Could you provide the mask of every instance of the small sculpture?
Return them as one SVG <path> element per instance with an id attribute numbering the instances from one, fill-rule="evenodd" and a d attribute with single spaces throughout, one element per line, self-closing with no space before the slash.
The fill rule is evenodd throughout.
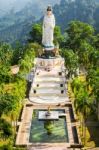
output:
<path id="1" fill-rule="evenodd" d="M 52 115 L 51 114 L 50 110 L 50 106 L 49 105 L 48 110 L 45 115 L 48 116 Z"/>

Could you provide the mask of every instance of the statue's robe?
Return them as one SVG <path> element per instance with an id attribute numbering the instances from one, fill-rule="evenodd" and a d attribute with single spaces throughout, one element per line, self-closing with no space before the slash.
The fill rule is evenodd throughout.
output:
<path id="1" fill-rule="evenodd" d="M 54 48 L 53 39 L 54 30 L 55 24 L 55 18 L 53 14 L 49 16 L 47 15 L 44 16 L 43 25 L 43 32 L 42 43 L 44 46 L 46 51 L 47 50 L 52 50 Z"/>

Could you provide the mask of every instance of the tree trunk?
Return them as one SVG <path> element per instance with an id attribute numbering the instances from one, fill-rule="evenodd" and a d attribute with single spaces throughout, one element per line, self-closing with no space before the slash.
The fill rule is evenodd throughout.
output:
<path id="1" fill-rule="evenodd" d="M 86 121 L 84 119 L 84 147 L 86 144 Z"/>
<path id="2" fill-rule="evenodd" d="M 86 127 L 87 115 L 87 108 L 85 108 L 84 117 L 84 145 L 86 145 Z"/>
<path id="3" fill-rule="evenodd" d="M 84 126 L 83 119 L 82 115 L 81 113 L 80 119 L 81 131 L 81 135 L 83 138 L 83 124 Z"/>

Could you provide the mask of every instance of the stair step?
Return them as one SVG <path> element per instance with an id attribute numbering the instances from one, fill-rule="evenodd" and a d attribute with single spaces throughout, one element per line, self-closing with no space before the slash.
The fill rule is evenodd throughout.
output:
<path id="1" fill-rule="evenodd" d="M 40 80 L 42 81 L 37 81 L 35 82 L 34 80 L 34 84 L 40 84 L 44 83 L 49 84 L 49 83 L 54 84 L 64 84 L 62 85 L 66 84 L 62 81 L 48 81 L 44 80 L 46 81 Z"/>
<path id="2" fill-rule="evenodd" d="M 46 104 L 55 104 L 58 103 L 56 104 L 64 103 L 68 105 L 71 105 L 71 103 L 68 97 L 64 96 L 63 97 L 61 96 L 62 97 L 58 96 L 37 96 L 33 97 L 29 97 L 29 100 L 32 102 L 39 104 L 39 103 Z"/>
<path id="3" fill-rule="evenodd" d="M 61 90 L 59 91 L 64 90 L 66 90 L 65 86 L 61 87 L 57 86 L 53 87 L 49 86 L 48 87 L 44 86 L 38 86 L 40 87 L 34 86 L 30 89 L 35 90 L 47 90 L 45 89 L 50 90 L 50 89 L 53 90 Z"/>
<path id="4" fill-rule="evenodd" d="M 34 82 L 41 82 L 39 81 L 43 82 L 42 81 L 46 82 L 44 81 L 49 82 L 49 81 L 52 82 L 65 82 L 65 78 L 55 78 L 51 77 L 49 78 L 47 77 L 43 78 L 39 78 L 35 77 L 34 80 Z"/>
<path id="5" fill-rule="evenodd" d="M 32 88 L 34 87 L 38 87 L 36 86 L 41 87 L 47 87 L 45 88 L 49 87 L 47 88 L 51 87 L 49 88 L 53 87 L 54 88 L 58 87 L 62 86 L 60 87 L 65 87 L 65 84 L 64 83 L 56 82 L 42 82 L 34 83 L 33 81 Z"/>
<path id="6" fill-rule="evenodd" d="M 58 79 L 56 78 L 65 79 L 65 74 L 64 76 L 62 75 L 63 76 L 55 75 L 35 75 L 35 78 L 38 78 L 36 79 L 40 78 L 44 79 L 42 78 L 53 78 Z"/>
<path id="7" fill-rule="evenodd" d="M 41 75 L 58 75 L 59 72 L 63 72 L 61 73 L 64 74 L 64 72 L 62 68 L 60 67 L 56 68 L 51 69 L 53 70 L 47 71 L 43 69 L 36 69 L 36 70 L 35 74 L 39 73 Z"/>
<path id="8" fill-rule="evenodd" d="M 62 75 L 57 74 L 59 73 L 53 74 L 54 73 L 50 74 L 44 73 L 45 74 L 38 73 L 40 74 L 35 73 L 35 76 L 38 77 L 52 77 L 56 78 L 57 77 L 61 77 L 59 78 L 65 77 L 65 73 L 62 73 Z"/>
<path id="9" fill-rule="evenodd" d="M 65 94 L 63 93 L 64 94 L 58 93 L 37 93 L 33 94 L 35 93 L 31 93 L 30 92 L 29 97 L 31 97 L 44 96 L 52 96 L 50 95 L 54 96 L 58 97 L 56 96 L 62 97 L 66 97 L 67 96 L 65 92 Z"/>
<path id="10" fill-rule="evenodd" d="M 63 90 L 57 89 L 48 88 L 50 89 L 46 88 L 48 89 L 45 88 L 45 89 L 40 88 L 42 89 L 31 89 L 31 93 L 32 91 L 35 95 L 34 91 L 37 93 L 41 94 L 44 93 L 50 93 L 54 94 L 52 93 L 60 94 L 62 90 L 63 93 L 66 93 L 66 90 L 64 88 Z"/>

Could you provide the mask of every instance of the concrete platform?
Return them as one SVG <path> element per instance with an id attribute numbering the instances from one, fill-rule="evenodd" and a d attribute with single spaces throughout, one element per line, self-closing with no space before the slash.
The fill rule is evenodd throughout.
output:
<path id="1" fill-rule="evenodd" d="M 54 96 L 50 95 L 52 96 L 48 95 L 50 96 L 35 96 L 30 98 L 29 100 L 32 102 L 38 104 L 36 103 L 44 105 L 43 104 L 47 105 L 45 104 L 51 105 L 49 104 L 54 105 L 64 103 L 70 103 L 70 101 L 68 97 L 63 96 L 59 97 L 61 96 Z"/>
<path id="2" fill-rule="evenodd" d="M 48 59 L 39 58 L 35 58 L 34 63 L 36 66 L 36 67 L 40 68 L 38 67 L 44 67 L 42 68 L 47 67 L 48 67 L 52 68 L 58 66 L 64 66 L 64 59 L 61 57 L 56 57 Z"/>

